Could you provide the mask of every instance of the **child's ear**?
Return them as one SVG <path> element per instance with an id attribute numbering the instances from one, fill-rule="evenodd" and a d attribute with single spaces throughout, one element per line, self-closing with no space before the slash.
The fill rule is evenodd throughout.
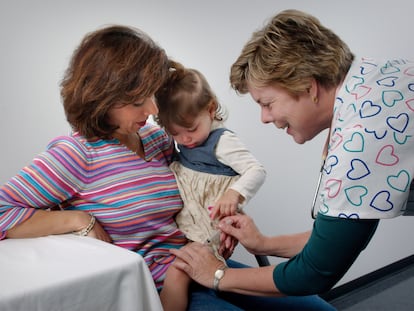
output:
<path id="1" fill-rule="evenodd" d="M 215 100 L 211 100 L 208 106 L 208 111 L 210 115 L 211 118 L 214 119 L 216 115 L 217 106 L 217 102 Z"/>

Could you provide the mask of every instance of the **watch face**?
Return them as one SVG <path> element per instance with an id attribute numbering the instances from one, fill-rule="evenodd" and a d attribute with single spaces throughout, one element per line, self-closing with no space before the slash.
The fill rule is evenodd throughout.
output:
<path id="1" fill-rule="evenodd" d="M 224 270 L 218 270 L 215 272 L 215 276 L 217 279 L 221 279 L 224 275 Z"/>

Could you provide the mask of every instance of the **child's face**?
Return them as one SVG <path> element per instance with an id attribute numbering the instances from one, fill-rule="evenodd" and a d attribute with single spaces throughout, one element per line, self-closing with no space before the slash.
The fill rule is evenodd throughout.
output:
<path id="1" fill-rule="evenodd" d="M 188 148 L 193 148 L 202 144 L 208 137 L 210 133 L 213 120 L 213 114 L 206 110 L 196 117 L 190 127 L 183 127 L 179 125 L 175 124 L 171 124 L 170 132 L 174 139 L 178 144 L 186 146 Z"/>

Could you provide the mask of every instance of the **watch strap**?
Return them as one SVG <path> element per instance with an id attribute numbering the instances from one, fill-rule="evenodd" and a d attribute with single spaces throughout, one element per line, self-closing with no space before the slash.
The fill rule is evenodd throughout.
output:
<path id="1" fill-rule="evenodd" d="M 220 281 L 224 276 L 225 271 L 227 267 L 226 266 L 216 270 L 214 275 L 213 288 L 215 291 L 219 291 L 219 285 Z"/>

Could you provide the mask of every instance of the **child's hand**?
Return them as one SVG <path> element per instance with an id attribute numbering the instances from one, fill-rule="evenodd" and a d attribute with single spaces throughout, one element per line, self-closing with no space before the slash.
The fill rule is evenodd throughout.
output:
<path id="1" fill-rule="evenodd" d="M 238 192 L 232 189 L 228 189 L 216 203 L 214 207 L 213 206 L 210 214 L 210 218 L 212 219 L 216 219 L 216 218 L 220 219 L 226 216 L 228 216 L 235 215 L 237 211 L 239 203 L 240 203 L 245 199 Z"/>

